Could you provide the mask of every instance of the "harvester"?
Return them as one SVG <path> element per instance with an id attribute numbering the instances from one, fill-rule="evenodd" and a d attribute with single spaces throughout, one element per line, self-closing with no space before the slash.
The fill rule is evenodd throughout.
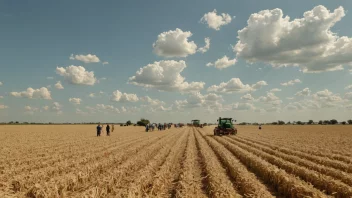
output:
<path id="1" fill-rule="evenodd" d="M 192 120 L 192 126 L 197 127 L 201 127 L 202 129 L 202 125 L 200 124 L 200 120 Z"/>
<path id="2" fill-rule="evenodd" d="M 237 129 L 234 127 L 233 122 L 233 121 L 236 122 L 236 120 L 234 120 L 231 118 L 223 118 L 219 117 L 218 121 L 218 125 L 214 130 L 214 135 L 236 135 L 237 133 Z"/>

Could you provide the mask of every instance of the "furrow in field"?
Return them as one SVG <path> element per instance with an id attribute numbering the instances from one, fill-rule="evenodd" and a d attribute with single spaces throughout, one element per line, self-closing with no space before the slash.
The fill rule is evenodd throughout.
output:
<path id="1" fill-rule="evenodd" d="M 352 164 L 352 160 L 351 157 L 345 156 L 343 155 L 326 152 L 326 150 L 317 150 L 317 148 L 312 148 L 306 145 L 299 147 L 295 144 L 295 145 L 282 144 L 282 141 L 267 140 L 263 141 L 263 139 L 254 137 L 240 136 L 244 139 L 268 146 L 272 146 L 282 148 L 293 149 L 297 151 L 298 152 L 308 154 L 325 158 L 329 158 L 329 159 L 338 161 L 343 163 Z"/>
<path id="2" fill-rule="evenodd" d="M 65 191 L 75 189 L 74 187 L 78 184 L 81 185 L 85 185 L 85 182 L 90 181 L 93 176 L 103 170 L 109 169 L 112 166 L 116 166 L 127 159 L 132 155 L 137 153 L 154 143 L 155 139 L 159 142 L 166 138 L 169 138 L 170 135 L 165 137 L 153 138 L 143 141 L 140 143 L 132 143 L 124 145 L 116 150 L 116 154 L 114 151 L 108 152 L 103 155 L 104 159 L 101 159 L 101 161 L 85 160 L 80 164 L 71 164 L 67 167 L 63 169 L 62 167 L 54 167 L 55 170 L 45 171 L 41 174 L 29 176 L 25 176 L 20 179 L 15 179 L 12 183 L 22 188 L 19 189 L 15 189 L 15 191 L 19 190 L 32 192 L 35 187 L 35 182 L 41 181 L 40 185 L 44 186 L 48 186 L 50 192 L 60 194 Z"/>
<path id="3" fill-rule="evenodd" d="M 229 151 L 222 145 L 215 140 L 208 136 L 204 137 L 210 146 L 215 152 L 220 160 L 224 165 L 233 179 L 237 187 L 239 192 L 245 197 L 264 197 L 268 198 L 270 197 L 274 197 L 269 191 L 266 186 L 262 184 L 254 174 L 248 171 L 246 167 Z"/>
<path id="4" fill-rule="evenodd" d="M 247 140 L 255 141 L 260 143 L 267 144 L 278 147 L 284 147 L 292 149 L 294 149 L 299 152 L 308 154 L 318 156 L 345 163 L 350 164 L 352 163 L 352 159 L 350 156 L 333 153 L 328 150 L 324 149 L 319 149 L 315 147 L 313 147 L 309 145 L 304 144 L 302 148 L 302 144 L 294 143 L 288 143 L 287 141 L 283 141 L 286 143 L 282 144 L 283 140 L 267 139 L 265 140 L 261 138 L 257 137 L 242 135 L 241 137 Z"/>
<path id="5" fill-rule="evenodd" d="M 302 179 L 313 184 L 317 188 L 325 192 L 330 195 L 333 195 L 339 197 L 352 197 L 352 188 L 349 186 L 329 176 L 323 175 L 318 172 L 302 167 L 290 162 L 284 160 L 272 155 L 266 153 L 258 149 L 253 148 L 247 145 L 228 137 L 223 137 L 228 141 L 248 151 L 277 166 L 285 170 L 289 173 L 299 176 Z"/>
<path id="6" fill-rule="evenodd" d="M 170 197 L 172 186 L 173 188 L 173 181 L 178 177 L 180 168 L 180 161 L 185 150 L 188 133 L 184 132 L 183 133 L 176 143 L 171 149 L 171 151 L 167 158 L 162 158 L 156 159 L 145 168 L 143 169 L 134 177 L 129 178 L 129 187 L 125 195 L 123 193 L 121 197 Z"/>
<path id="7" fill-rule="evenodd" d="M 222 166 L 220 162 L 219 162 L 215 153 L 199 133 L 195 133 L 196 140 L 199 151 L 204 165 L 205 170 L 207 174 L 206 181 L 209 189 L 207 189 L 211 197 L 243 197 L 237 193 L 235 189 L 227 174 L 226 170 Z"/>
<path id="8" fill-rule="evenodd" d="M 245 165 L 252 171 L 256 174 L 263 178 L 267 183 L 272 185 L 279 193 L 286 197 L 296 198 L 307 197 L 327 197 L 327 196 L 309 184 L 288 173 L 274 165 L 271 164 L 257 156 L 239 147 L 225 139 L 221 137 L 212 137 L 224 146 L 234 155 Z"/>
<path id="9" fill-rule="evenodd" d="M 203 198 L 208 197 L 202 189 L 202 181 L 200 165 L 199 160 L 200 160 L 197 149 L 196 144 L 194 132 L 193 130 L 189 130 L 189 137 L 187 143 L 186 151 L 182 165 L 182 169 L 180 177 L 176 187 L 175 197 L 184 198 L 191 198 L 195 197 L 199 198 Z"/>
<path id="10" fill-rule="evenodd" d="M 27 162 L 21 163 L 17 166 L 14 165 L 4 168 L 3 169 L 6 174 L 0 175 L 0 181 L 7 180 L 15 175 L 20 174 L 24 172 L 29 172 L 40 171 L 45 168 L 58 166 L 63 167 L 66 165 L 74 163 L 81 163 L 80 161 L 83 157 L 83 161 L 98 160 L 103 157 L 101 153 L 112 151 L 127 143 L 134 143 L 143 140 L 143 137 L 139 137 L 137 138 L 133 138 L 116 143 L 116 142 L 107 146 L 102 146 L 97 144 L 88 149 L 76 148 L 78 149 L 70 149 L 70 151 L 62 151 L 61 153 L 57 153 L 46 160 L 37 160 L 33 159 L 33 161 L 26 163 Z M 92 153 L 98 154 L 95 156 L 90 154 Z"/>
<path id="11" fill-rule="evenodd" d="M 157 170 L 165 161 L 167 156 L 169 155 L 172 148 L 176 143 L 180 137 L 178 134 L 177 137 L 171 135 L 166 141 L 160 141 L 156 143 L 152 146 L 138 153 L 130 158 L 124 163 L 117 167 L 113 167 L 110 169 L 99 174 L 94 182 L 90 182 L 89 185 L 82 188 L 74 194 L 89 195 L 90 193 L 90 188 L 97 186 L 97 191 L 101 194 L 98 194 L 102 197 L 112 196 L 113 197 L 128 197 L 126 193 L 126 187 L 132 182 L 138 180 L 141 182 L 149 183 L 143 180 L 139 180 L 139 178 L 144 176 L 144 174 L 153 175 Z M 132 195 L 131 197 L 136 197 Z"/>
<path id="12" fill-rule="evenodd" d="M 312 161 L 323 165 L 326 166 L 328 166 L 348 173 L 352 173 L 352 164 L 347 164 L 343 162 L 332 160 L 328 158 L 324 157 L 315 156 L 310 154 L 304 153 L 306 152 L 297 151 L 296 148 L 294 150 L 283 147 L 280 147 L 272 145 L 269 143 L 263 143 L 258 141 L 252 140 L 248 140 L 262 145 L 267 146 L 273 149 L 277 150 L 286 154 L 293 155 Z"/>
<path id="13" fill-rule="evenodd" d="M 305 152 L 307 151 L 315 153 L 323 153 L 323 154 L 331 157 L 333 156 L 337 156 L 337 158 L 346 159 L 350 162 L 352 158 L 352 154 L 347 152 L 344 152 L 340 150 L 336 150 L 328 149 L 324 147 L 315 145 L 314 144 L 308 145 L 310 144 L 304 144 L 304 148 L 301 148 L 299 147 L 303 145 L 301 143 L 293 142 L 289 142 L 284 139 L 285 138 L 269 137 L 271 138 L 267 137 L 261 136 L 261 141 L 265 140 L 264 141 L 277 144 L 281 146 L 284 146 L 289 145 L 294 148 L 299 148 L 300 151 Z M 242 135 L 244 137 L 250 138 L 254 138 L 250 136 Z M 281 142 L 285 142 L 285 144 L 284 144 Z"/>
<path id="14" fill-rule="evenodd" d="M 294 155 L 289 155 L 276 150 L 269 147 L 263 146 L 260 145 L 246 140 L 241 139 L 243 138 L 231 137 L 234 139 L 240 142 L 248 145 L 254 148 L 259 149 L 267 153 L 281 158 L 288 161 L 296 164 L 297 165 L 306 167 L 309 169 L 313 170 L 340 180 L 345 183 L 352 186 L 352 176 L 346 173 L 339 170 L 335 169 L 315 163 L 312 162 L 301 158 Z"/>

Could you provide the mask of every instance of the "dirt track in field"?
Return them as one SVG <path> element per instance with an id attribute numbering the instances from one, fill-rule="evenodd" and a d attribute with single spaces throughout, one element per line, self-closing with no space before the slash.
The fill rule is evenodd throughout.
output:
<path id="1" fill-rule="evenodd" d="M 261 131 L 252 126 L 239 126 L 239 133 L 235 136 L 213 136 L 213 127 L 197 128 L 188 127 L 180 128 L 173 128 L 163 131 L 144 132 L 143 127 L 116 127 L 109 137 L 104 134 L 100 137 L 95 136 L 95 126 L 83 125 L 66 126 L 62 125 L 49 126 L 0 126 L 0 197 L 201 197 L 352 197 L 352 138 L 350 126 L 264 126 Z"/>

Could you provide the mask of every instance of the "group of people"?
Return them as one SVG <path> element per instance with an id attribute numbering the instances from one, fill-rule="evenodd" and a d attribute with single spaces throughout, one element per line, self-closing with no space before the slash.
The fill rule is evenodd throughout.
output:
<path id="1" fill-rule="evenodd" d="M 159 131 L 167 129 L 170 129 L 171 128 L 171 124 L 170 123 L 168 124 L 164 123 L 164 124 L 159 123 L 159 124 L 154 123 L 152 124 L 148 124 L 144 127 L 146 127 L 146 131 L 147 133 L 150 129 L 150 131 L 154 131 L 155 127 L 156 129 L 156 126 Z"/>
<path id="2" fill-rule="evenodd" d="M 99 124 L 96 129 L 97 129 L 97 136 L 101 136 L 101 132 L 102 133 L 104 129 L 104 125 L 100 126 L 102 125 Z M 110 136 L 110 127 L 108 123 L 105 129 L 106 131 L 106 135 L 109 136 Z M 112 128 L 112 133 L 114 130 L 114 125 L 112 125 L 111 130 Z"/>

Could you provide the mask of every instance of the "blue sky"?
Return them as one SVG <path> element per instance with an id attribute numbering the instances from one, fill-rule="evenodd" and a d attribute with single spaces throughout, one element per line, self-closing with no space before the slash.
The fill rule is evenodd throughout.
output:
<path id="1" fill-rule="evenodd" d="M 352 15 L 348 12 L 352 2 L 324 1 L 282 1 L 278 0 L 258 1 L 251 0 L 245 1 L 228 0 L 218 1 L 199 0 L 189 1 L 135 1 L 62 1 L 50 2 L 42 0 L 27 2 L 5 0 L 0 2 L 0 69 L 0 121 L 73 122 L 91 121 L 110 122 L 135 121 L 143 116 L 157 122 L 186 122 L 197 117 L 205 122 L 214 122 L 218 116 L 231 116 L 239 121 L 262 122 L 279 120 L 338 119 L 343 120 L 352 119 L 352 82 L 351 78 L 352 48 Z M 205 46 L 205 38 L 210 38 L 210 45 L 202 53 L 199 49 Z M 239 37 L 239 31 L 247 28 L 247 33 Z M 34 94 L 24 93 L 29 88 L 34 88 Z M 273 15 L 280 14 L 280 9 L 283 14 L 279 21 Z M 59 80 L 64 89 L 59 89 L 55 85 Z M 257 25 L 251 16 L 259 16 Z M 310 12 L 312 16 L 303 17 L 304 12 Z M 149 63 L 152 74 L 145 68 Z M 135 73 L 140 70 L 145 72 L 139 76 Z M 94 76 L 89 76 L 88 72 L 94 72 Z M 128 80 L 135 75 L 136 80 Z M 183 40 L 174 39 L 184 36 Z M 281 84 L 291 81 L 290 85 Z M 206 66 L 210 62 L 214 66 Z"/>

